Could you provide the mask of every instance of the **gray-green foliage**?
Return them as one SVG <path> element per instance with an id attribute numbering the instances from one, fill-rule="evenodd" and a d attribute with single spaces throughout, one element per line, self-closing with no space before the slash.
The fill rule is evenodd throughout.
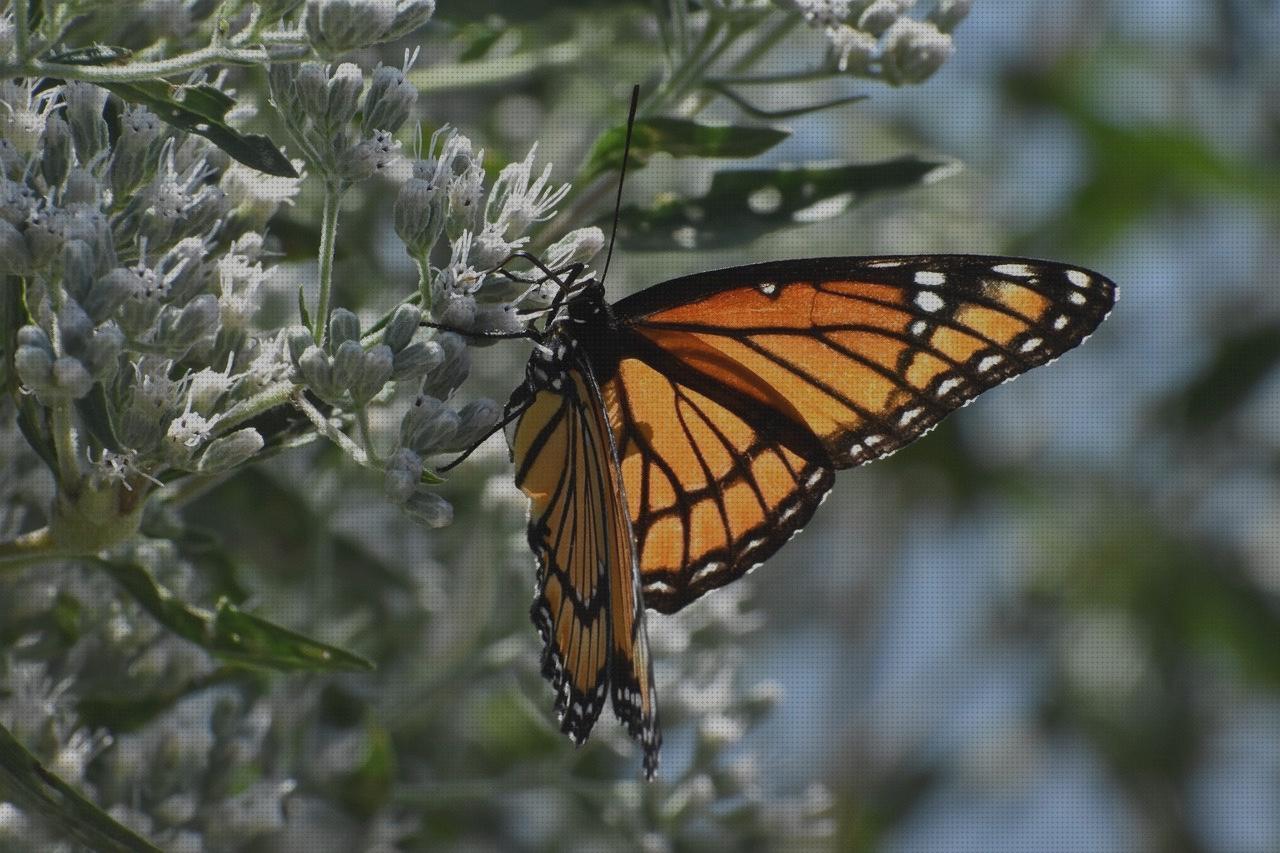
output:
<path id="1" fill-rule="evenodd" d="M 433 2 L 314 1 L 167 5 L 164 16 L 102 3 L 11 4 L 0 21 L 0 383 L 0 571 L 0 721 L 15 740 L 0 750 L 0 845 L 130 845 L 127 827 L 168 850 L 392 849 L 440 838 L 501 839 L 478 796 L 514 817 L 537 806 L 540 826 L 512 836 L 525 847 L 559 847 L 558 837 L 665 847 L 786 839 L 806 847 L 830 833 L 821 792 L 779 800 L 750 756 L 730 749 L 770 708 L 773 692 L 745 682 L 738 643 L 759 623 L 745 612 L 746 583 L 672 622 L 654 636 L 665 723 L 690 744 L 689 755 L 653 787 L 631 780 L 626 738 L 603 722 L 591 748 L 576 753 L 553 732 L 524 599 L 531 575 L 508 479 L 454 492 L 476 537 L 445 532 L 426 561 L 419 550 L 379 547 L 455 518 L 432 466 L 488 434 L 503 412 L 491 399 L 456 400 L 473 367 L 472 335 L 519 333 L 556 287 L 513 253 L 531 250 L 553 267 L 597 262 L 606 237 L 596 224 L 621 161 L 619 127 L 583 131 L 596 142 L 576 181 L 557 181 L 531 141 L 499 169 L 418 92 L 474 94 L 473 81 L 501 82 L 502 26 L 455 26 Z M 788 137 L 752 99 L 775 82 L 856 77 L 896 84 L 924 81 L 953 51 L 948 34 L 968 4 L 939 2 L 925 18 L 907 15 L 912 3 L 662 3 L 654 33 L 627 46 L 664 74 L 642 101 L 634 169 L 654 153 L 709 159 L 760 155 Z M 312 526 L 316 551 L 290 556 L 314 580 L 301 596 L 276 577 L 238 577 L 235 553 L 183 510 L 217 487 L 246 490 L 238 526 L 270 525 L 277 514 L 254 490 L 265 489 Z M 401 294 L 338 267 L 352 197 L 390 224 L 419 274 Z M 820 196 L 783 196 L 800 171 L 751 172 L 782 203 L 756 212 L 747 199 L 688 199 L 688 204 L 736 204 L 752 222 L 706 239 L 728 244 L 795 223 Z M 291 288 L 288 312 L 263 308 L 282 293 L 276 223 L 315 221 L 307 286 Z M 343 540 L 372 568 L 354 591 L 334 582 L 327 526 L 352 494 L 363 495 L 363 523 Z M 697 244 L 697 223 L 680 220 L 670 199 L 650 209 L 627 208 L 625 233 L 672 246 Z M 845 172 L 851 197 L 918 184 L 927 167 L 875 184 Z M 376 60 L 381 43 L 402 51 L 408 34 L 455 60 L 417 65 L 417 49 Z M 773 72 L 778 46 L 805 43 L 812 60 L 803 72 Z M 698 118 L 716 100 L 740 112 L 741 125 L 717 128 Z M 531 73 L 557 56 L 526 46 L 507 65 Z M 60 799 L 51 779 L 88 799 Z M 257 113 L 269 134 L 241 129 Z M 253 614 L 271 611 L 293 631 Z"/>

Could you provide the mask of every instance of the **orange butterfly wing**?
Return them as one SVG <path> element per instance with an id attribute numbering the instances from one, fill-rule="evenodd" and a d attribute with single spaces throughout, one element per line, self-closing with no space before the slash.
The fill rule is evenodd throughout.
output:
<path id="1" fill-rule="evenodd" d="M 530 613 L 544 641 L 542 672 L 552 683 L 562 730 L 578 743 L 585 742 L 602 708 L 611 685 L 614 711 L 644 748 L 646 773 L 651 777 L 656 770 L 660 736 L 635 550 L 613 443 L 589 369 L 574 368 L 534 392 L 512 438 L 517 484 L 531 499 L 528 539 L 539 563 L 536 597 Z"/>
<path id="2" fill-rule="evenodd" d="M 897 258 L 823 259 L 757 265 L 692 276 L 652 288 L 613 306 L 624 337 L 616 370 L 601 386 L 620 454 L 629 515 L 637 540 L 645 603 L 667 613 L 680 609 L 709 589 L 726 584 L 769 556 L 806 523 L 830 485 L 832 470 L 863 464 L 905 446 L 982 392 L 1078 345 L 1101 322 L 1114 302 L 1114 283 L 1095 273 L 1048 262 L 974 256 L 918 256 Z"/>

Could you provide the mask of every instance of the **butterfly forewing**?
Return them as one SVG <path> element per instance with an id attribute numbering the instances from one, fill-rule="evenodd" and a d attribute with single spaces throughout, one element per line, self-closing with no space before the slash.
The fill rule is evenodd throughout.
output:
<path id="1" fill-rule="evenodd" d="M 562 729 L 578 743 L 586 740 L 603 706 L 611 685 L 615 712 L 644 747 L 646 774 L 654 774 L 660 740 L 633 538 L 611 438 L 600 399 L 586 366 L 571 367 L 533 388 L 513 437 L 513 454 L 517 465 L 516 484 L 532 499 L 528 537 L 540 565 L 531 615 L 544 641 L 543 674 L 552 682 Z"/>
<path id="2" fill-rule="evenodd" d="M 850 467 L 886 455 L 920 436 L 947 414 L 998 383 L 1050 360 L 1080 343 L 1103 319 L 1114 301 L 1114 284 L 1095 273 L 1054 263 L 976 256 L 925 256 L 896 258 L 826 259 L 745 267 L 672 281 L 616 305 L 619 318 L 649 343 L 675 358 L 665 370 L 700 375 L 722 387 L 734 388 L 774 414 L 808 430 L 821 441 L 836 467 Z"/>

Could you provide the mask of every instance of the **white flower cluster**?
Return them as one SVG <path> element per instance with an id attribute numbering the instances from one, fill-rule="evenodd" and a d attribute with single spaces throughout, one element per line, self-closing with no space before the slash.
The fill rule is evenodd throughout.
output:
<path id="1" fill-rule="evenodd" d="M 791 6 L 798 9 L 812 26 L 822 29 L 828 38 L 836 55 L 839 69 L 878 74 L 890 84 L 921 83 L 937 71 L 955 51 L 950 33 L 967 15 L 973 0 L 937 0 L 923 20 L 908 15 L 916 6 L 916 0 L 787 0 Z"/>
<path id="2" fill-rule="evenodd" d="M 0 84 L 0 248 L 4 272 L 25 278 L 28 321 L 18 332 L 14 366 L 20 384 L 46 408 L 76 407 L 83 456 L 60 460 L 65 474 L 91 461 L 87 474 L 100 483 L 150 479 L 168 469 L 209 473 L 242 464 L 263 446 L 263 438 L 251 426 L 219 435 L 213 429 L 228 409 L 275 378 L 265 345 L 250 333 L 264 271 L 262 236 L 246 227 L 265 219 L 297 193 L 298 180 L 274 179 L 255 195 L 253 183 L 243 182 L 234 199 L 222 190 L 224 176 L 238 172 L 226 154 L 201 138 L 171 131 L 146 108 L 113 102 L 118 131 L 108 132 L 106 91 L 79 81 L 48 87 L 8 80 Z"/>
<path id="3" fill-rule="evenodd" d="M 535 173 L 536 143 L 524 159 L 506 166 L 486 192 L 483 150 L 477 150 L 466 136 L 447 126 L 434 133 L 424 157 L 414 162 L 411 177 L 401 185 L 394 208 L 395 230 L 421 271 L 420 299 L 432 321 L 446 328 L 427 344 L 438 352 L 438 367 L 431 371 L 401 424 L 400 446 L 388 461 L 384 491 L 417 518 L 435 527 L 450 521 L 453 510 L 435 493 L 419 485 L 426 457 L 439 453 L 463 451 L 492 431 L 502 416 L 501 406 L 490 400 L 478 400 L 456 410 L 446 403 L 469 372 L 470 359 L 466 335 L 518 335 L 526 325 L 521 306 L 545 304 L 554 293 L 555 282 L 533 275 L 522 292 L 512 296 L 507 289 L 514 279 L 502 271 L 531 240 L 530 228 L 553 217 L 570 186 L 551 184 L 551 165 Z M 604 246 L 601 229 L 590 227 L 571 232 L 549 248 L 544 257 L 551 268 L 589 262 Z M 442 254 L 440 266 L 431 261 L 434 254 Z"/>

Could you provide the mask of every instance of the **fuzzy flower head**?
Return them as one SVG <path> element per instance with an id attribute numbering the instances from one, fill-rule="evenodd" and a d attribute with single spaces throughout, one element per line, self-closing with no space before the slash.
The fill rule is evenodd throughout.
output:
<path id="1" fill-rule="evenodd" d="M 30 156 L 39 149 L 41 137 L 45 130 L 47 119 L 54 109 L 53 102 L 58 93 L 56 89 L 46 89 L 38 93 L 34 90 L 37 81 L 24 82 L 5 79 L 0 84 L 0 136 L 10 141 L 23 156 Z"/>
<path id="2" fill-rule="evenodd" d="M 571 185 L 550 186 L 551 164 L 547 165 L 536 179 L 533 174 L 537 144 L 535 143 L 522 161 L 510 164 L 504 168 L 495 182 L 486 207 L 485 220 L 492 224 L 499 235 L 512 232 L 517 235 L 524 234 L 532 224 L 546 220 L 552 216 L 556 207 L 568 194 Z"/>

